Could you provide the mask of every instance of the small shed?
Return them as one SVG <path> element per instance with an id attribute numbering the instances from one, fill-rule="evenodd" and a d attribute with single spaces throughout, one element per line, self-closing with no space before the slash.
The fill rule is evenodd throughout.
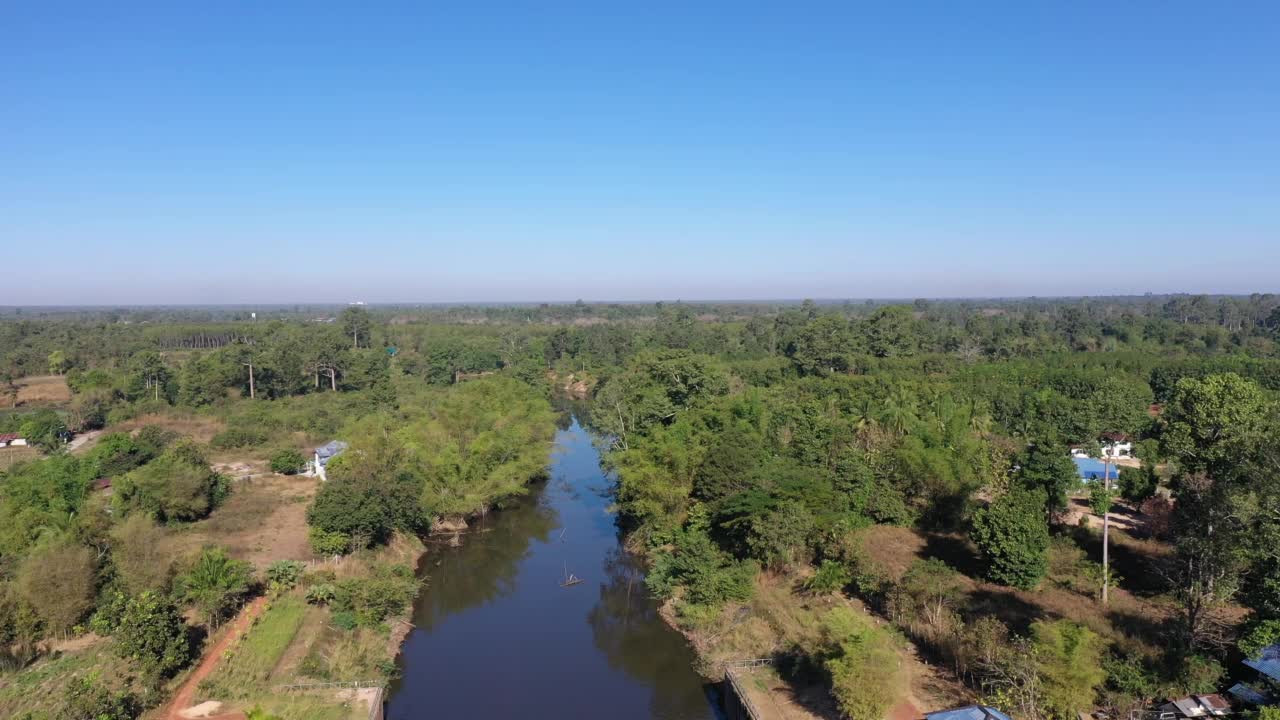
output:
<path id="1" fill-rule="evenodd" d="M 333 440 L 326 444 L 315 449 L 312 467 L 312 473 L 323 480 L 327 480 L 327 466 L 332 459 L 338 456 L 349 447 L 348 443 L 337 440 Z"/>
<path id="2" fill-rule="evenodd" d="M 27 446 L 28 444 L 27 440 L 16 433 L 0 433 L 0 448 Z"/>

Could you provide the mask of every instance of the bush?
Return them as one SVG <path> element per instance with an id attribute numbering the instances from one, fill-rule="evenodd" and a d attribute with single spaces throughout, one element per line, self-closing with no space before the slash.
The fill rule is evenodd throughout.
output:
<path id="1" fill-rule="evenodd" d="M 229 428 L 213 436 L 210 442 L 210 446 L 216 449 L 232 449 L 256 447 L 264 444 L 267 440 L 266 435 L 260 431 L 243 428 Z"/>
<path id="2" fill-rule="evenodd" d="M 299 472 L 303 469 L 307 462 L 304 456 L 298 451 L 294 449 L 283 449 L 276 452 L 271 456 L 270 463 L 270 467 L 273 472 L 280 474 L 291 475 Z"/>
<path id="3" fill-rule="evenodd" d="M 336 584 L 331 605 L 335 612 L 350 612 L 359 626 L 375 627 L 388 617 L 403 611 L 414 598 L 419 584 L 410 568 L 400 565 L 376 566 L 372 577 L 343 580 Z"/>
<path id="4" fill-rule="evenodd" d="M 308 603 L 319 605 L 324 604 L 331 604 L 336 597 L 337 591 L 335 585 L 328 583 L 321 583 L 308 588 L 305 597 Z"/>
<path id="5" fill-rule="evenodd" d="M 280 560 L 270 564 L 265 572 L 266 580 L 274 590 L 288 590 L 297 585 L 305 569 L 305 564 L 301 562 L 292 560 Z"/>
<path id="6" fill-rule="evenodd" d="M 1045 514 L 1045 491 L 1015 488 L 975 514 L 972 537 L 986 559 L 988 578 L 995 582 L 1025 589 L 1034 588 L 1046 572 L 1046 552 L 1050 539 Z"/>
<path id="7" fill-rule="evenodd" d="M 805 588 L 810 592 L 822 594 L 841 590 L 852 582 L 853 578 L 852 572 L 842 564 L 833 560 L 824 560 L 818 568 L 814 575 L 805 580 Z"/>
<path id="8" fill-rule="evenodd" d="M 229 486 L 225 477 L 210 470 L 204 457 L 194 445 L 188 441 L 174 444 L 155 460 L 132 471 L 117 480 L 114 484 L 113 504 L 124 512 L 139 510 L 149 514 L 160 522 L 175 521 L 193 521 L 207 516 L 228 494 Z"/>
<path id="9" fill-rule="evenodd" d="M 1280 619 L 1269 619 L 1256 624 L 1249 628 L 1239 640 L 1238 646 L 1242 654 L 1247 658 L 1252 658 L 1260 654 L 1263 649 L 1273 644 L 1280 643 Z"/>
<path id="10" fill-rule="evenodd" d="M 309 531 L 309 539 L 312 550 L 318 555 L 325 556 L 343 555 L 350 551 L 352 542 L 350 536 L 345 533 L 322 530 L 313 526 Z"/>
<path id="11" fill-rule="evenodd" d="M 65 690 L 63 710 L 59 716 L 71 720 L 133 720 L 142 713 L 142 704 L 136 696 L 126 691 L 113 692 L 99 683 L 96 675 L 74 678 Z"/>
<path id="12" fill-rule="evenodd" d="M 1147 465 L 1141 468 L 1121 467 L 1118 480 L 1118 488 L 1122 497 L 1133 503 L 1140 503 L 1155 494 L 1159 484 L 1159 477 L 1153 466 Z"/>
<path id="13" fill-rule="evenodd" d="M 831 677 L 832 692 L 843 714 L 852 720 L 881 720 L 900 692 L 904 682 L 893 636 L 875 625 L 869 618 L 845 607 L 836 607 L 823 620 L 825 638 L 833 647 L 823 665 Z"/>

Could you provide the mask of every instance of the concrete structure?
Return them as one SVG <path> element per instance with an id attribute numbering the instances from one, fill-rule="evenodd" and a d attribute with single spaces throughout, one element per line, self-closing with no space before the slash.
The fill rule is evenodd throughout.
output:
<path id="1" fill-rule="evenodd" d="M 0 435 L 0 448 L 11 447 L 18 447 L 27 446 L 28 444 L 27 440 L 14 433 L 4 433 Z"/>

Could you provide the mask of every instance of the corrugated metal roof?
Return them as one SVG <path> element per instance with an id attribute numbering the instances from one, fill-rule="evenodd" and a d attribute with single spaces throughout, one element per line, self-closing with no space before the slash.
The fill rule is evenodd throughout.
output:
<path id="1" fill-rule="evenodd" d="M 1280 642 L 1263 649 L 1259 655 L 1245 661 L 1245 665 L 1275 680 L 1280 681 Z"/>
<path id="2" fill-rule="evenodd" d="M 16 433 L 0 433 L 0 442 L 8 442 L 13 440 L 20 439 L 20 435 Z"/>
<path id="3" fill-rule="evenodd" d="M 1011 720 L 1007 715 L 992 707 L 974 705 L 926 714 L 927 720 Z"/>
<path id="4" fill-rule="evenodd" d="M 327 464 L 327 461 L 340 454 L 349 447 L 347 443 L 342 441 L 334 440 L 316 449 L 316 454 L 322 464 Z"/>
<path id="5" fill-rule="evenodd" d="M 1272 701 L 1270 694 L 1263 692 L 1243 683 L 1238 683 L 1227 691 L 1231 695 L 1250 705 L 1263 705 L 1270 704 Z"/>
<path id="6" fill-rule="evenodd" d="M 1183 716 L 1190 718 L 1200 717 L 1208 714 L 1208 711 L 1195 699 L 1191 697 L 1186 697 L 1172 700 L 1172 703 Z"/>
<path id="7" fill-rule="evenodd" d="M 1196 700 L 1212 714 L 1220 716 L 1229 714 L 1231 710 L 1230 704 L 1218 694 L 1209 694 L 1207 695 L 1198 695 L 1194 696 Z"/>

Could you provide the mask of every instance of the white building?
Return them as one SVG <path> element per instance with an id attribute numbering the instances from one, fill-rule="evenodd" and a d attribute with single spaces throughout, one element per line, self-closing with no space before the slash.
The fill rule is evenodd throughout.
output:
<path id="1" fill-rule="evenodd" d="M 27 446 L 28 444 L 27 440 L 14 433 L 4 433 L 0 435 L 0 448 L 11 447 L 18 447 Z"/>
<path id="2" fill-rule="evenodd" d="M 327 465 L 334 458 L 338 456 L 348 448 L 348 443 L 341 441 L 335 440 L 315 449 L 314 455 L 309 474 L 320 477 L 322 481 L 327 479 Z"/>

